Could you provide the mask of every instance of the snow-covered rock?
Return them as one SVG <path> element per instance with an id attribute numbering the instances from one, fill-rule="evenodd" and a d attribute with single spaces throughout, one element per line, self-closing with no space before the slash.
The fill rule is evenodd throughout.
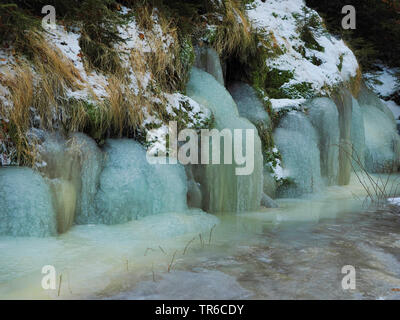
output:
<path id="1" fill-rule="evenodd" d="M 358 64 L 356 57 L 343 41 L 330 35 L 323 26 L 323 21 L 316 11 L 306 7 L 304 0 L 271 0 L 264 2 L 260 0 L 256 0 L 248 5 L 247 12 L 250 20 L 255 28 L 267 36 L 273 34 L 275 45 L 280 47 L 282 54 L 267 60 L 266 64 L 271 68 L 293 72 L 293 77 L 282 87 L 287 88 L 297 84 L 310 83 L 315 94 L 326 94 L 328 89 L 357 75 Z M 301 29 L 303 22 L 312 19 L 314 23 L 310 28 L 311 32 L 321 49 L 309 48 L 301 36 Z M 272 105 L 278 107 L 287 101 L 281 103 L 274 101 Z"/>

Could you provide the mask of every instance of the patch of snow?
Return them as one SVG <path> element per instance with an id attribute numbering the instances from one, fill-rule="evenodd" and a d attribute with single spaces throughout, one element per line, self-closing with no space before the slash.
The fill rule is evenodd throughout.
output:
<path id="1" fill-rule="evenodd" d="M 199 126 L 211 116 L 210 110 L 194 101 L 194 100 L 180 93 L 166 94 L 165 92 L 164 96 L 166 99 L 166 112 L 173 117 L 180 117 L 176 112 L 180 111 L 186 113 L 188 117 L 188 121 L 184 122 L 187 128 L 195 128 Z M 148 124 L 152 123 L 158 125 L 157 128 L 154 128 L 147 131 L 146 141 L 148 145 L 148 154 L 151 156 L 163 156 L 167 154 L 167 136 L 169 132 L 168 124 L 162 124 L 162 122 L 154 117 L 147 114 L 146 112 L 144 124 Z"/>
<path id="2" fill-rule="evenodd" d="M 347 47 L 343 41 L 335 38 L 327 33 L 327 31 L 322 27 L 317 30 L 312 30 L 315 40 L 324 48 L 323 52 L 306 48 L 304 41 L 301 40 L 298 28 L 300 17 L 304 16 L 303 8 L 306 7 L 303 0 L 272 0 L 265 2 L 259 0 L 255 0 L 247 10 L 248 16 L 254 27 L 268 35 L 272 31 L 277 43 L 284 53 L 274 58 L 266 60 L 266 64 L 270 67 L 290 71 L 294 73 L 294 78 L 284 85 L 287 87 L 304 82 L 311 83 L 312 88 L 317 92 L 324 94 L 327 86 L 332 87 L 353 77 L 357 74 L 358 64 L 357 60 L 352 51 Z M 313 56 L 321 60 L 321 65 L 317 66 L 310 61 Z M 306 57 L 294 49 L 301 47 L 305 48 L 306 53 Z M 322 21 L 317 12 L 308 8 L 308 15 L 315 15 Z"/>
<path id="3" fill-rule="evenodd" d="M 147 149 L 147 152 L 149 156 L 163 156 L 167 155 L 167 135 L 169 131 L 169 129 L 167 125 L 161 125 L 161 127 L 149 130 L 147 132 L 146 140 L 149 145 Z"/>
<path id="4" fill-rule="evenodd" d="M 388 200 L 387 198 L 388 202 L 394 205 L 400 206 L 400 198 L 388 198 Z"/>
<path id="5" fill-rule="evenodd" d="M 272 106 L 273 109 L 277 111 L 281 109 L 285 109 L 300 108 L 302 104 L 307 100 L 305 99 L 270 99 L 269 101 L 271 102 Z"/>
<path id="6" fill-rule="evenodd" d="M 72 63 L 78 71 L 83 81 L 84 89 L 75 91 L 67 90 L 67 97 L 82 99 L 87 99 L 92 96 L 91 91 L 95 96 L 95 97 L 102 100 L 108 96 L 106 89 L 108 82 L 105 76 L 95 71 L 87 73 L 84 67 L 81 50 L 79 43 L 80 34 L 77 32 L 80 30 L 67 31 L 65 27 L 61 25 L 57 25 L 55 30 L 53 30 L 45 34 L 45 36 L 49 42 L 51 44 L 55 45 Z"/>
<path id="7" fill-rule="evenodd" d="M 289 175 L 289 171 L 286 169 L 284 169 L 282 168 L 280 159 L 276 159 L 276 161 L 277 163 L 275 167 L 273 166 L 272 162 L 270 162 L 268 163 L 272 169 L 273 171 L 273 173 L 271 173 L 271 176 L 275 178 L 276 181 L 287 178 Z"/>
<path id="8" fill-rule="evenodd" d="M 383 70 L 379 71 L 371 72 L 364 74 L 364 78 L 373 91 L 382 97 L 388 97 L 394 93 L 398 88 L 399 84 L 397 74 L 400 73 L 400 68 L 389 68 L 383 65 L 378 65 L 379 68 Z"/>
<path id="9" fill-rule="evenodd" d="M 200 122 L 204 121 L 212 115 L 209 109 L 199 104 L 191 98 L 184 95 L 180 93 L 175 93 L 173 94 L 164 94 L 167 100 L 166 111 L 173 116 L 177 116 L 174 110 L 180 110 L 186 112 L 190 120 L 188 124 L 188 128 L 194 127 Z M 183 109 L 183 104 L 187 105 L 187 109 Z"/>

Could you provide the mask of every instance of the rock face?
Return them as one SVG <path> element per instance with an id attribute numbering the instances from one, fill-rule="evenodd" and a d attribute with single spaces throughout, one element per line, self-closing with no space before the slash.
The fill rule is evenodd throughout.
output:
<path id="1" fill-rule="evenodd" d="M 0 235 L 23 236 L 35 236 L 40 237 L 56 235 L 57 231 L 56 222 L 56 214 L 53 208 L 51 192 L 49 187 L 40 174 L 28 168 L 17 167 L 19 168 L 0 168 Z"/>
<path id="2" fill-rule="evenodd" d="M 88 223 L 118 224 L 149 215 L 166 212 L 182 212 L 187 210 L 186 198 L 187 194 L 187 180 L 184 168 L 181 164 L 150 164 L 146 158 L 146 151 L 139 143 L 128 139 L 110 140 L 105 143 L 106 158 L 104 168 L 100 176 L 100 183 L 98 192 L 95 198 L 96 214 L 89 219 Z"/>
<path id="3" fill-rule="evenodd" d="M 192 165 L 188 165 L 184 167 L 187 175 L 188 183 L 187 203 L 189 207 L 194 208 L 201 208 L 202 206 L 202 195 L 200 185 L 199 183 L 195 181 L 192 170 Z"/>
<path id="4" fill-rule="evenodd" d="M 263 173 L 263 192 L 269 196 L 269 197 L 274 198 L 276 197 L 276 194 L 277 184 L 274 177 L 271 174 L 270 169 L 266 166 L 264 164 Z"/>

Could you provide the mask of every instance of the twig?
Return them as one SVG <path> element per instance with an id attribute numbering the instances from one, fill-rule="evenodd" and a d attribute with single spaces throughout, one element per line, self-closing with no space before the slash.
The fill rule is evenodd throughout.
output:
<path id="1" fill-rule="evenodd" d="M 60 274 L 59 281 L 58 296 L 60 296 L 60 292 L 62 283 L 62 274 Z"/>
<path id="2" fill-rule="evenodd" d="M 209 245 L 211 243 L 212 233 L 214 229 L 216 226 L 216 224 L 214 224 L 210 231 L 209 238 Z"/>
<path id="3" fill-rule="evenodd" d="M 154 264 L 153 262 L 152 265 L 152 272 L 153 282 L 156 282 L 155 279 Z"/>
<path id="4" fill-rule="evenodd" d="M 195 237 L 191 239 L 186 245 L 183 252 L 183 255 L 185 255 L 187 250 L 189 246 L 195 239 Z"/>
<path id="5" fill-rule="evenodd" d="M 168 273 L 171 271 L 172 265 L 174 261 L 177 251 L 175 251 L 172 257 L 170 264 L 168 266 Z"/>
<path id="6" fill-rule="evenodd" d="M 159 246 L 160 250 L 166 255 L 166 252 L 164 250 L 161 246 Z"/>

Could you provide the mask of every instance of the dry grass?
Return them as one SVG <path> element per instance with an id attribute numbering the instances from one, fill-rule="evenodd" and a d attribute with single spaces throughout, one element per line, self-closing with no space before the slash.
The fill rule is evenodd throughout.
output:
<path id="1" fill-rule="evenodd" d="M 137 22 L 139 27 L 143 30 L 151 31 L 154 25 L 154 20 L 153 22 L 152 15 L 153 9 L 146 5 L 141 5 L 143 6 L 139 6 L 135 7 L 136 16 L 136 20 Z"/>
<path id="2" fill-rule="evenodd" d="M 62 129 L 65 134 L 72 132 L 81 131 L 88 134 L 99 142 L 110 136 L 134 136 L 143 121 L 145 111 L 162 119 L 166 117 L 164 92 L 174 92 L 184 90 L 189 68 L 182 58 L 181 42 L 178 36 L 177 25 L 173 19 L 167 18 L 162 11 L 156 10 L 150 6 L 135 6 L 136 22 L 140 29 L 139 37 L 151 47 L 149 51 L 137 48 L 130 53 L 130 68 L 122 67 L 120 57 L 103 56 L 93 57 L 101 66 L 101 70 L 110 70 L 102 64 L 115 64 L 115 72 L 103 71 L 107 74 L 108 86 L 106 90 L 109 96 L 103 100 L 99 100 L 71 62 L 60 50 L 48 43 L 40 32 L 28 31 L 26 44 L 32 62 L 30 65 L 20 62 L 15 71 L 15 75 L 2 80 L 10 91 L 14 107 L 12 111 L 0 105 L 0 113 L 3 118 L 10 120 L 11 131 L 10 135 L 18 151 L 18 164 L 33 165 L 36 145 L 26 137 L 29 128 L 36 127 L 46 130 Z M 253 38 L 251 28 L 240 1 L 236 0 L 225 0 L 222 5 L 223 21 L 216 20 L 218 26 L 213 45 L 221 55 L 239 55 L 248 51 Z M 83 89 L 88 87 L 89 99 L 84 100 L 68 98 L 65 92 Z M 129 81 L 132 70 L 138 82 L 138 92 L 134 92 Z M 84 59 L 87 69 L 94 68 Z M 35 116 L 41 121 L 32 121 Z M 110 51 L 104 50 L 105 54 Z"/>
<path id="3" fill-rule="evenodd" d="M 244 55 L 248 55 L 248 51 L 252 46 L 253 37 L 252 36 L 252 29 L 244 10 L 240 2 L 236 0 L 226 0 L 224 3 L 224 12 L 223 21 L 218 24 L 214 41 L 213 40 L 213 45 L 217 52 L 222 56 L 230 56 L 235 55 L 240 57 Z"/>
<path id="4" fill-rule="evenodd" d="M 183 69 L 179 57 L 180 45 L 178 37 L 177 28 L 174 21 L 168 19 L 158 11 L 156 12 L 152 12 L 148 9 L 143 9 L 143 13 L 138 20 L 138 24 L 141 25 L 145 24 L 147 29 L 144 32 L 144 37 L 146 37 L 151 48 L 151 52 L 145 53 L 144 56 L 144 63 L 148 68 L 152 77 L 162 91 L 170 92 L 178 90 L 183 76 Z M 149 29 L 150 24 L 146 21 L 156 21 L 160 27 L 162 32 L 162 39 L 160 39 L 160 34 L 153 28 L 154 24 L 153 23 Z"/>
<path id="5" fill-rule="evenodd" d="M 14 75 L 8 75 L 2 82 L 9 90 L 11 94 L 11 101 L 14 107 L 10 108 L 0 104 L 0 114 L 3 119 L 9 119 L 8 132 L 17 150 L 17 161 L 29 165 L 33 164 L 35 154 L 34 149 L 30 144 L 25 134 L 30 126 L 30 118 L 31 112 L 30 108 L 33 100 L 33 76 L 31 70 L 27 64 L 22 63 L 14 69 Z"/>
<path id="6" fill-rule="evenodd" d="M 39 33 L 31 32 L 29 39 L 29 44 L 35 57 L 34 60 L 36 66 L 42 65 L 45 71 L 54 73 L 59 76 L 59 81 L 66 85 L 66 86 L 75 89 L 79 89 L 83 87 L 80 82 L 82 80 L 78 71 L 74 66 L 56 47 L 50 46 L 48 42 L 47 43 Z"/>
<path id="7" fill-rule="evenodd" d="M 139 126 L 143 120 L 142 100 L 144 99 L 139 95 L 135 95 L 122 80 L 116 77 L 112 77 L 108 80 L 109 84 L 107 88 L 109 99 L 108 97 L 109 105 L 109 125 L 117 136 L 121 137 L 123 134 L 124 128 L 135 128 Z"/>
<path id="8" fill-rule="evenodd" d="M 16 146 L 17 152 L 17 157 L 16 161 L 21 164 L 31 166 L 34 162 L 36 151 L 35 141 L 28 141 L 26 134 L 31 125 L 31 120 L 35 114 L 40 117 L 40 128 L 47 130 L 53 130 L 54 125 L 53 121 L 62 118 L 63 111 L 58 103 L 58 99 L 64 96 L 66 87 L 74 90 L 82 88 L 81 78 L 79 73 L 70 61 L 57 49 L 49 45 L 39 33 L 30 31 L 27 40 L 32 56 L 32 66 L 23 60 L 18 60 L 18 64 L 14 68 L 14 74 L 6 76 L 2 81 L 4 85 L 8 88 L 11 94 L 12 108 L 1 107 L 0 112 L 2 117 L 10 120 L 10 135 Z"/>
<path id="9" fill-rule="evenodd" d="M 354 148 L 346 148 L 342 146 L 339 146 L 351 160 L 352 169 L 363 188 L 367 194 L 365 203 L 374 208 L 375 209 L 379 209 L 386 208 L 388 205 L 387 199 L 399 196 L 400 192 L 400 177 L 393 176 L 391 172 L 385 175 L 378 174 L 376 175 L 371 175 L 365 167 L 360 157 Z"/>

